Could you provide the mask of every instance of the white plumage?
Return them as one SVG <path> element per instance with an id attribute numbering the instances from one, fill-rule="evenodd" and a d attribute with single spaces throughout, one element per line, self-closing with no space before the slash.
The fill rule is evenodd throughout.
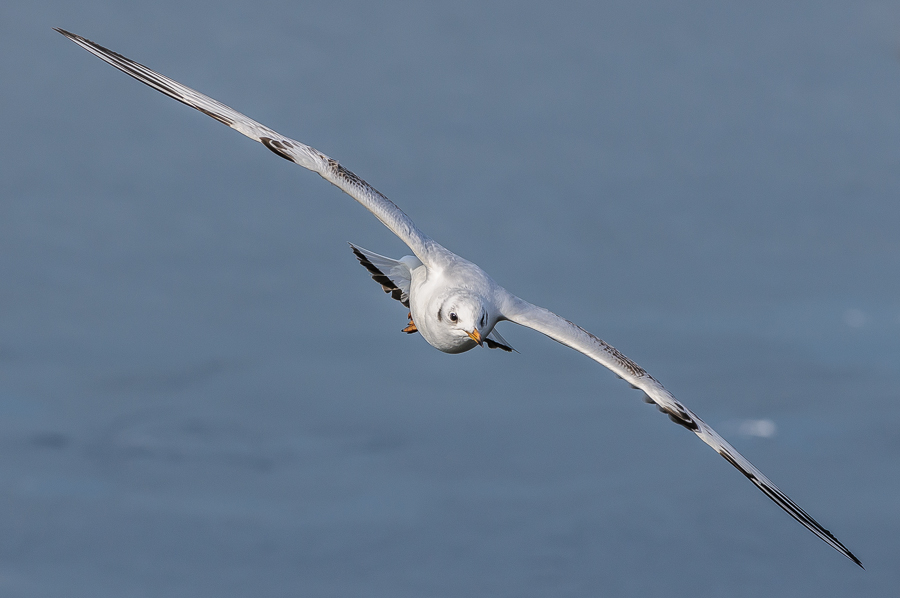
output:
<path id="1" fill-rule="evenodd" d="M 260 142 L 279 156 L 315 172 L 345 192 L 369 210 L 410 248 L 414 255 L 394 260 L 354 246 L 353 251 L 375 280 L 396 299 L 409 308 L 411 320 L 407 332 L 420 332 L 427 342 L 445 353 L 460 353 L 482 344 L 510 351 L 511 347 L 494 328 L 499 321 L 509 321 L 531 328 L 595 360 L 644 393 L 645 400 L 655 404 L 675 422 L 693 432 L 740 471 L 771 499 L 813 533 L 860 566 L 860 561 L 839 541 L 788 497 L 709 426 L 670 394 L 663 386 L 636 364 L 607 343 L 573 323 L 513 295 L 500 286 L 478 266 L 454 254 L 420 231 L 406 214 L 377 190 L 332 159 L 313 148 L 278 133 L 221 103 L 78 35 L 57 29 L 61 33 L 88 51 L 134 78 Z"/>

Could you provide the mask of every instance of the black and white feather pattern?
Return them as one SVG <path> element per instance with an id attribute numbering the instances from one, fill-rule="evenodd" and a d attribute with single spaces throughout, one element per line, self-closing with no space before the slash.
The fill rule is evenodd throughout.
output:
<path id="1" fill-rule="evenodd" d="M 509 320 L 538 331 L 555 340 L 582 353 L 608 368 L 634 388 L 643 391 L 646 402 L 654 404 L 674 422 L 693 432 L 737 469 L 779 506 L 821 539 L 862 567 L 861 563 L 844 545 L 779 489 L 759 470 L 698 416 L 680 402 L 656 380 L 635 363 L 606 342 L 573 323 L 545 309 L 533 305 L 517 297 L 510 297 L 511 306 L 504 313 Z"/>
<path id="2" fill-rule="evenodd" d="M 362 266 L 366 268 L 374 281 L 381 285 L 385 293 L 389 293 L 393 299 L 401 302 L 405 307 L 409 308 L 409 295 L 411 274 L 408 266 L 402 262 L 390 259 L 372 252 L 350 244 L 353 252 Z"/>
<path id="3" fill-rule="evenodd" d="M 398 207 L 367 183 L 332 159 L 304 144 L 284 136 L 217 101 L 78 35 L 57 29 L 62 34 L 86 50 L 138 80 L 261 143 L 277 155 L 315 172 L 344 191 L 365 207 L 402 240 L 425 266 L 438 270 L 454 264 L 460 273 L 469 270 L 474 279 L 489 280 L 479 268 L 453 254 L 422 233 Z M 511 294 L 491 281 L 481 290 L 499 310 L 497 320 L 507 320 L 536 330 L 600 363 L 644 393 L 647 401 L 655 404 L 675 422 L 694 433 L 735 467 L 773 501 L 818 537 L 860 566 L 860 561 L 838 540 L 781 491 L 763 474 L 700 418 L 672 396 L 663 386 L 636 364 L 607 343 L 578 326 L 545 309 L 533 305 Z M 354 248 L 354 252 L 376 281 L 396 299 L 409 306 L 409 290 L 395 273 L 384 272 L 379 265 Z M 494 329 L 490 334 L 503 343 L 502 349 L 511 350 Z"/>
<path id="4" fill-rule="evenodd" d="M 351 248 L 361 265 L 366 268 L 374 281 L 381 285 L 384 292 L 390 294 L 392 298 L 400 302 L 406 307 L 410 307 L 409 298 L 412 270 L 422 265 L 417 259 L 410 256 L 406 257 L 401 260 L 395 260 L 351 244 Z M 484 342 L 488 348 L 511 352 L 515 351 L 494 327 Z"/>
<path id="5" fill-rule="evenodd" d="M 235 110 L 209 97 L 81 36 L 56 28 L 58 32 L 101 59 L 141 82 L 180 102 L 192 107 L 252 139 L 261 143 L 278 155 L 316 173 L 345 192 L 365 207 L 393 232 L 425 263 L 429 263 L 433 241 L 419 230 L 404 212 L 376 189 L 334 160 L 311 147 L 282 135 Z"/>

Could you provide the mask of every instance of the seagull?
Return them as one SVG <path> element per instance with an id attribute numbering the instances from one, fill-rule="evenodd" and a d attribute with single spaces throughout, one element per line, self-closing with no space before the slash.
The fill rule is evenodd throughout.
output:
<path id="1" fill-rule="evenodd" d="M 745 476 L 776 504 L 819 538 L 861 567 L 862 563 L 832 534 L 809 515 L 707 424 L 678 400 L 647 372 L 612 346 L 586 330 L 546 309 L 527 302 L 504 289 L 479 267 L 448 250 L 425 234 L 393 202 L 337 161 L 305 144 L 289 138 L 213 99 L 81 36 L 56 28 L 54 29 L 92 54 L 148 86 L 213 118 L 263 145 L 277 155 L 318 174 L 361 204 L 408 246 L 414 255 L 395 260 L 351 244 L 351 250 L 377 283 L 408 310 L 408 326 L 402 330 L 408 334 L 419 333 L 431 345 L 442 352 L 456 354 L 481 346 L 512 352 L 512 348 L 495 329 L 498 322 L 507 321 L 532 329 L 593 359 L 642 392 L 645 402 L 654 404 L 674 422 L 695 434 Z"/>

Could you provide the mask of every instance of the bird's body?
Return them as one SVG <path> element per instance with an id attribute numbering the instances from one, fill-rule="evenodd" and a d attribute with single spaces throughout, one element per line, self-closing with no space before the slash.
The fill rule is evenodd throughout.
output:
<path id="1" fill-rule="evenodd" d="M 410 292 L 410 309 L 413 320 L 425 340 L 434 347 L 446 353 L 460 353 L 476 347 L 479 343 L 468 335 L 476 330 L 484 337 L 491 333 L 502 313 L 501 307 L 502 289 L 479 267 L 448 252 L 447 259 L 443 265 L 436 267 L 421 266 L 412 272 Z M 455 313 L 458 321 L 472 324 L 453 327 L 444 324 Z"/>
<path id="2" fill-rule="evenodd" d="M 645 402 L 653 403 L 676 423 L 693 432 L 735 467 L 778 505 L 818 537 L 862 567 L 860 561 L 838 540 L 783 493 L 763 474 L 700 418 L 681 403 L 647 372 L 607 343 L 568 320 L 517 297 L 499 285 L 478 266 L 454 254 L 420 231 L 398 207 L 367 183 L 329 157 L 302 143 L 284 136 L 221 103 L 78 35 L 57 29 L 61 33 L 91 53 L 140 81 L 263 144 L 274 153 L 317 173 L 363 205 L 409 247 L 414 255 L 395 260 L 351 245 L 356 257 L 383 289 L 409 309 L 410 323 L 405 332 L 419 332 L 430 345 L 446 353 L 461 353 L 483 344 L 508 351 L 513 350 L 494 328 L 498 322 L 509 321 L 534 329 L 602 364 L 643 394 Z"/>
<path id="3" fill-rule="evenodd" d="M 429 252 L 431 256 L 427 265 L 416 257 L 408 256 L 394 260 L 356 246 L 350 245 L 357 257 L 384 289 L 408 307 L 413 332 L 419 332 L 428 343 L 440 351 L 453 354 L 464 352 L 485 343 L 490 347 L 511 350 L 508 344 L 494 328 L 498 321 L 506 319 L 504 309 L 516 299 L 475 264 L 462 258 L 432 241 Z"/>

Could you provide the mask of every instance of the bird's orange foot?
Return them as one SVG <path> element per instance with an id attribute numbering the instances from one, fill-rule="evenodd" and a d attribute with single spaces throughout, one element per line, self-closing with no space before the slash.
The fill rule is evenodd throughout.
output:
<path id="1" fill-rule="evenodd" d="M 401 331 L 410 334 L 414 333 L 418 331 L 416 326 L 412 318 L 411 311 L 408 315 L 409 323 L 407 327 Z"/>

